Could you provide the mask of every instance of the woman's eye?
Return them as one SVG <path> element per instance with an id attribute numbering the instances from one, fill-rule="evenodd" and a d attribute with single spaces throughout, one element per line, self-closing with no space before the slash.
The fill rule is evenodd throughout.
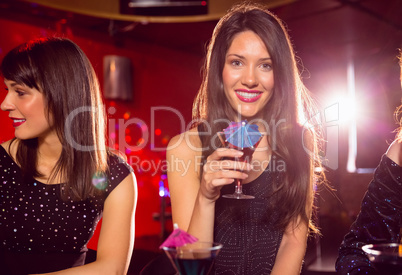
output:
<path id="1" fill-rule="evenodd" d="M 234 60 L 230 63 L 235 66 L 240 66 L 242 63 L 238 60 Z"/>
<path id="2" fill-rule="evenodd" d="M 261 65 L 262 68 L 267 70 L 271 70 L 272 68 L 271 64 L 266 63 Z"/>
<path id="3" fill-rule="evenodd" d="M 14 91 L 16 92 L 18 96 L 23 96 L 25 93 L 21 91 L 17 90 Z"/>

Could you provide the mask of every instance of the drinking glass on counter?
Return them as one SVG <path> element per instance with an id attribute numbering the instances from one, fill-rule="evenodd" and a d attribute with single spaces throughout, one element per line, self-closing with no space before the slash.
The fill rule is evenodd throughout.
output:
<path id="1" fill-rule="evenodd" d="M 193 243 L 189 243 L 182 246 L 174 247 L 161 247 L 167 255 L 177 272 L 176 275 L 208 275 L 213 265 L 214 261 L 223 245 L 218 243 L 204 242 L 197 242 Z"/>
<path id="2" fill-rule="evenodd" d="M 394 243 L 387 243 L 383 244 L 371 244 L 365 245 L 361 248 L 366 254 L 368 258 L 379 273 L 379 274 L 396 275 L 402 275 L 402 244 Z"/>

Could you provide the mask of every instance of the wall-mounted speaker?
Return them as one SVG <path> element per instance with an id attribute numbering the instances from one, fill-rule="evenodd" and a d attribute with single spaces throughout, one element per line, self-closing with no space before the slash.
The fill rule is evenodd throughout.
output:
<path id="1" fill-rule="evenodd" d="M 103 58 L 104 85 L 103 89 L 105 99 L 132 100 L 133 97 L 132 76 L 133 71 L 130 58 L 114 55 L 108 55 Z"/>

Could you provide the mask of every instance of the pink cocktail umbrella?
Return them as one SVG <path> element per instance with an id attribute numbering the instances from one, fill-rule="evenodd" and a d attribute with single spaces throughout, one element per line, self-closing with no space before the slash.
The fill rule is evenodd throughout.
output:
<path id="1" fill-rule="evenodd" d="M 174 227 L 175 228 L 173 231 L 160 246 L 159 248 L 166 247 L 177 247 L 182 246 L 186 244 L 189 244 L 197 242 L 198 240 L 197 238 L 191 235 L 185 231 L 181 229 L 175 224 Z"/>

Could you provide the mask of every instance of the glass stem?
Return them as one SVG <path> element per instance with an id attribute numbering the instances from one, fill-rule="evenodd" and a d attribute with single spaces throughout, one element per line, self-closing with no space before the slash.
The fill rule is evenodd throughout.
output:
<path id="1" fill-rule="evenodd" d="M 237 179 L 236 180 L 235 193 L 238 194 L 242 194 L 242 187 L 241 180 Z"/>

